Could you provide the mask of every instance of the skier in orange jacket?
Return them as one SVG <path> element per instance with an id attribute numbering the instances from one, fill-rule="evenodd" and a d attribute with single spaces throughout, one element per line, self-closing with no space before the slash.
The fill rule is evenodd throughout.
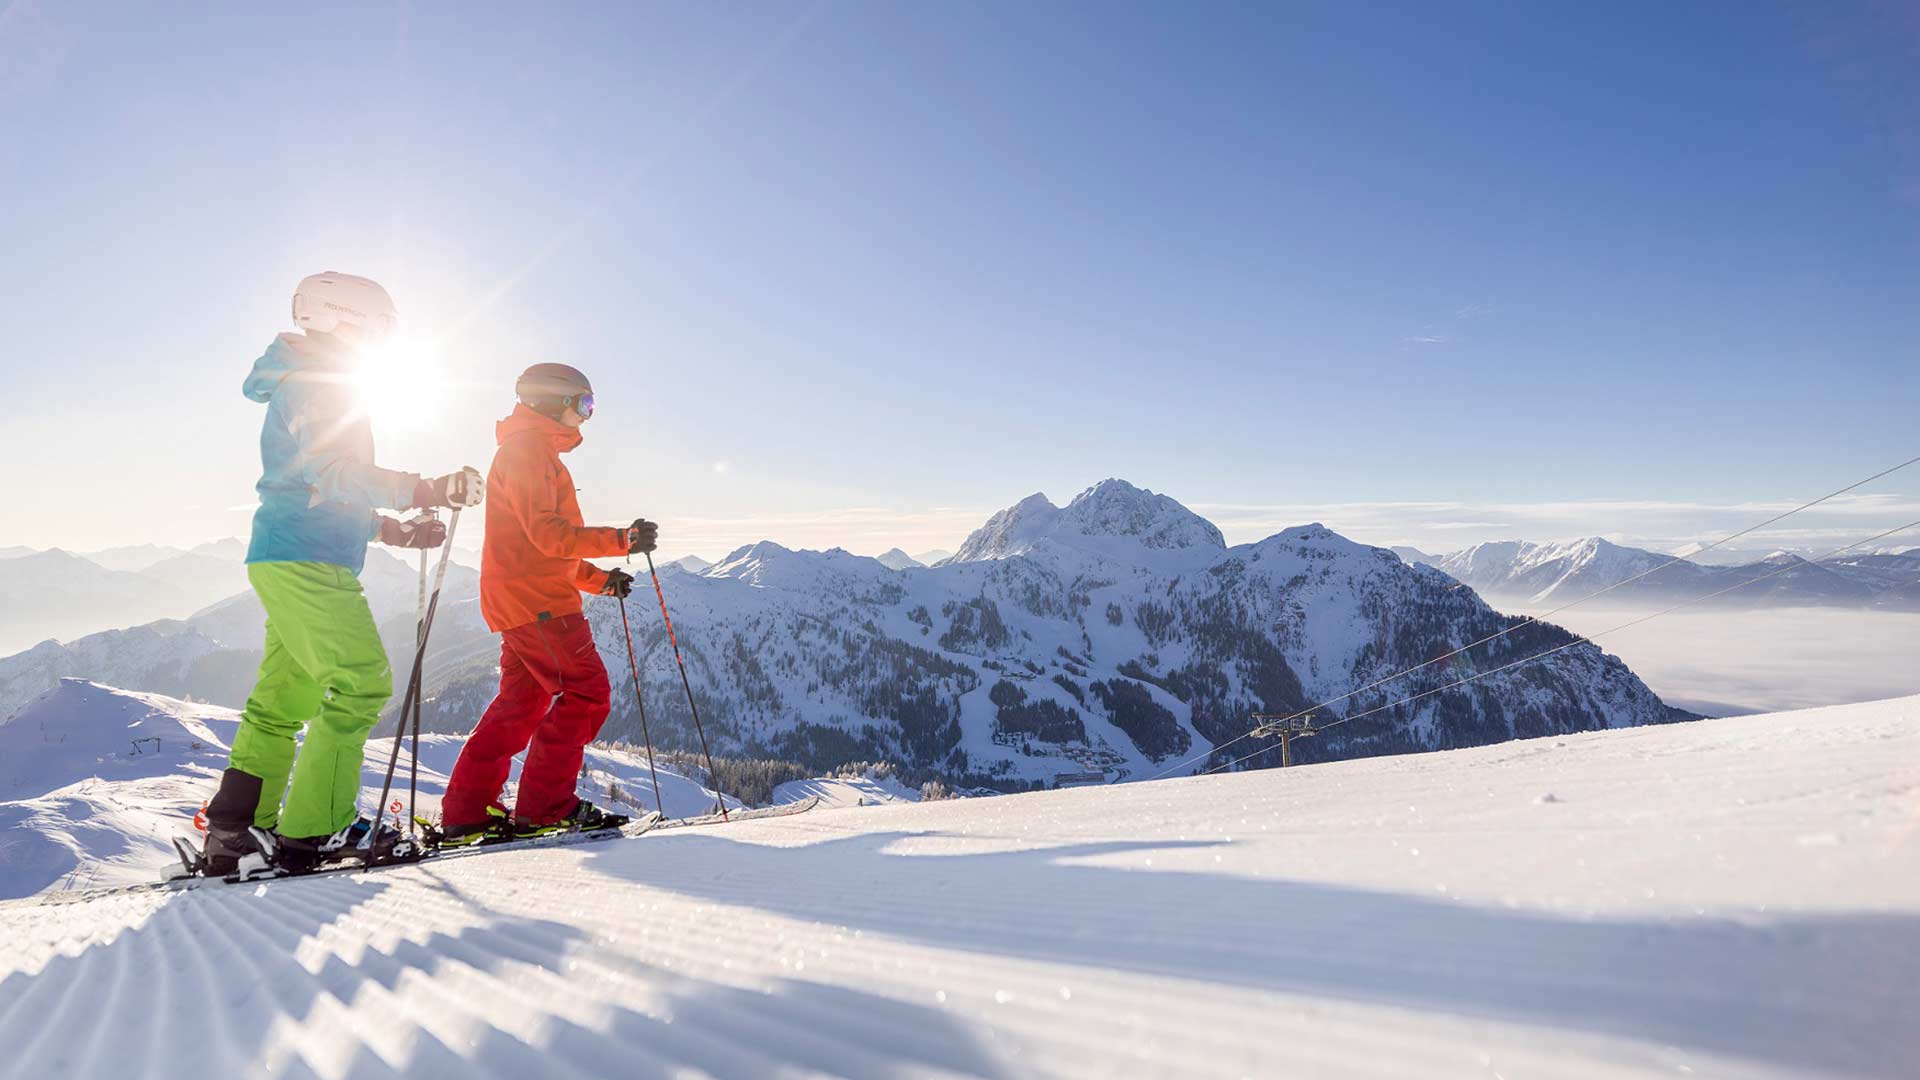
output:
<path id="1" fill-rule="evenodd" d="M 634 578 L 620 570 L 604 571 L 584 559 L 654 551 L 658 526 L 638 518 L 627 528 L 584 526 L 571 476 L 559 457 L 582 443 L 581 426 L 594 414 L 592 384 L 576 369 L 558 363 L 530 367 L 516 383 L 517 407 L 495 427 L 498 448 L 487 479 L 488 501 L 480 583 L 481 613 L 490 628 L 502 634 L 500 689 L 463 747 L 442 802 L 444 844 L 465 844 L 508 833 L 516 836 L 616 826 L 627 821 L 575 796 L 585 745 L 596 736 L 610 709 L 610 683 L 583 612 L 582 592 L 626 597 Z M 513 756 L 526 750 L 515 806 L 510 811 L 500 801 Z"/>

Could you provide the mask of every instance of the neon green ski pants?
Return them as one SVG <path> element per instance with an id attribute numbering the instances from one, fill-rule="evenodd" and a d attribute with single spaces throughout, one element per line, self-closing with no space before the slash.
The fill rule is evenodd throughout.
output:
<path id="1" fill-rule="evenodd" d="M 261 793 L 253 824 L 293 837 L 321 836 L 344 828 L 356 819 L 364 744 L 393 688 L 391 668 L 358 577 L 345 567 L 315 562 L 264 562 L 248 564 L 248 576 L 267 614 L 264 657 L 231 750 L 230 767 L 261 778 Z M 296 734 L 308 728 L 296 762 Z"/>

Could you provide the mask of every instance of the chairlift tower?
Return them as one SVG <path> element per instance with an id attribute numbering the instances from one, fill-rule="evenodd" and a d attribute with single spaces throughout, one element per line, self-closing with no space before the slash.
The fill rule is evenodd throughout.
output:
<path id="1" fill-rule="evenodd" d="M 1277 736 L 1281 739 L 1282 768 L 1291 766 L 1291 741 L 1295 738 L 1309 737 L 1316 733 L 1312 720 L 1312 713 L 1302 714 L 1253 714 L 1250 718 L 1258 724 L 1251 734 L 1257 738 L 1269 738 Z"/>

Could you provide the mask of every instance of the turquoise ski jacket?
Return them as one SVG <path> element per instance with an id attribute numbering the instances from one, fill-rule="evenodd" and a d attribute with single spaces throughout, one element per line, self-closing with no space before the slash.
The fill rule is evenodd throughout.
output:
<path id="1" fill-rule="evenodd" d="M 349 356 L 303 335 L 281 334 L 255 363 L 242 388 L 248 399 L 268 405 L 260 442 L 263 471 L 256 488 L 261 502 L 254 516 L 247 563 L 309 561 L 343 566 L 357 575 L 364 565 L 366 546 L 377 533 L 377 508 L 406 509 L 420 476 L 376 467 L 370 420 L 357 408 L 351 386 Z"/>

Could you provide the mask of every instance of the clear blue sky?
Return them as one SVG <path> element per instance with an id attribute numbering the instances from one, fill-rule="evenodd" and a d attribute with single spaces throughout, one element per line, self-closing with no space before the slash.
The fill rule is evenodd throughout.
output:
<path id="1" fill-rule="evenodd" d="M 8 422 L 0 428 L 0 542 L 83 548 L 245 533 L 260 412 L 237 391 L 247 364 L 286 323 L 290 286 L 323 267 L 370 275 L 390 286 L 411 329 L 440 338 L 445 386 L 415 424 L 380 432 L 382 463 L 419 471 L 485 463 L 514 372 L 540 359 L 575 363 L 594 377 L 603 409 L 571 460 L 589 517 L 662 519 L 668 549 L 714 554 L 759 535 L 808 546 L 952 546 L 982 514 L 1038 489 L 1060 500 L 1110 474 L 1167 492 L 1217 517 L 1234 540 L 1309 513 L 1376 542 L 1603 531 L 1631 539 L 1687 535 L 1753 519 L 1743 504 L 1806 498 L 1920 451 L 1920 18 L 1896 5 L 1255 4 L 353 5 L 168 10 L 0 0 L 0 268 Z M 1858 526 L 1920 503 L 1918 477 L 1858 511 Z M 1586 506 L 1555 528 L 1552 506 Z"/>

